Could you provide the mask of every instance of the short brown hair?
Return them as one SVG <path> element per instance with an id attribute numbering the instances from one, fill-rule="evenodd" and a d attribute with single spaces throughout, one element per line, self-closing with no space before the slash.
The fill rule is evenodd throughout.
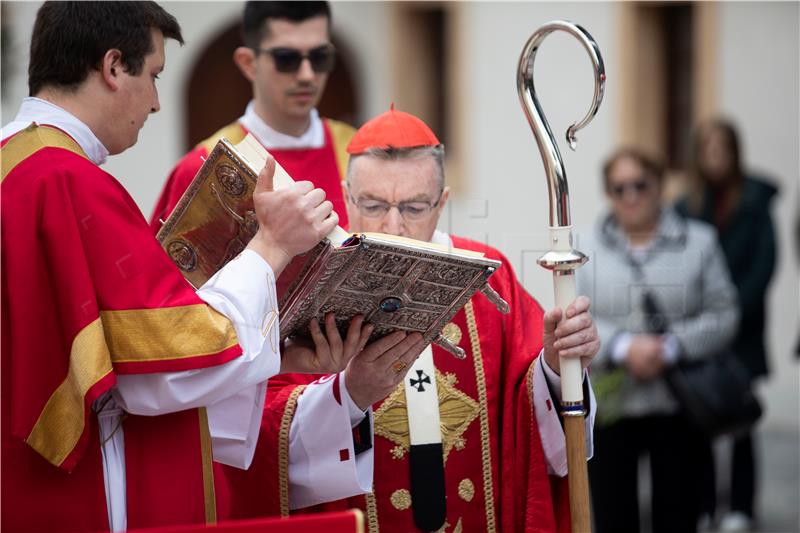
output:
<path id="1" fill-rule="evenodd" d="M 87 77 L 90 71 L 98 69 L 104 55 L 110 49 L 120 49 L 122 64 L 128 73 L 135 76 L 141 73 L 145 56 L 154 50 L 150 29 L 159 29 L 166 38 L 172 38 L 183 44 L 181 29 L 176 19 L 155 2 L 149 1 L 49 1 L 44 3 L 37 13 L 32 34 L 28 75 L 29 95 L 34 96 L 47 85 L 65 89 L 76 89 Z"/>

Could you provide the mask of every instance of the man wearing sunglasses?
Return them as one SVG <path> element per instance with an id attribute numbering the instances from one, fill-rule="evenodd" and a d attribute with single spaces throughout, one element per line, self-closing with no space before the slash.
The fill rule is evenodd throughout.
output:
<path id="1" fill-rule="evenodd" d="M 250 132 L 293 177 L 310 181 L 325 191 L 340 219 L 340 225 L 347 227 L 347 217 L 341 185 L 347 165 L 348 156 L 345 149 L 355 131 L 349 125 L 319 116 L 316 107 L 324 91 L 328 76 L 335 66 L 335 49 L 330 41 L 331 14 L 328 2 L 246 2 L 243 15 L 243 45 L 235 50 L 233 59 L 245 77 L 252 83 L 253 99 L 248 105 L 243 116 L 199 144 L 176 165 L 165 185 L 151 217 L 151 226 L 155 232 L 171 212 L 201 166 L 204 159 L 222 136 L 236 144 Z"/>
<path id="2" fill-rule="evenodd" d="M 585 367 L 600 347 L 586 297 L 577 299 L 567 308 L 564 323 L 559 308 L 546 313 L 518 282 L 507 260 L 496 250 L 482 244 L 446 234 L 435 228 L 450 194 L 443 173 L 444 146 L 419 118 L 393 109 L 366 123 L 356 134 L 347 149 L 351 156 L 345 189 L 351 230 L 387 233 L 484 253 L 504 264 L 490 279 L 491 285 L 510 305 L 511 312 L 504 316 L 482 295 L 477 295 L 442 329 L 445 336 L 466 351 L 467 360 L 458 360 L 434 344 L 410 367 L 396 366 L 401 383 L 377 380 L 365 374 L 348 377 L 348 391 L 359 408 L 374 407 L 374 493 L 315 507 L 311 511 L 359 508 L 365 512 L 370 532 L 455 531 L 505 531 L 552 532 L 570 528 L 564 477 L 566 473 L 565 440 L 559 418 L 560 382 L 558 356 L 580 357 Z M 269 385 L 271 395 L 288 397 L 310 380 L 295 374 L 282 387 L 275 380 Z M 242 474 L 248 479 L 236 491 L 254 492 L 266 473 L 257 469 Z M 274 439 L 278 421 L 270 415 L 262 426 L 260 439 Z M 247 507 L 245 516 L 257 516 L 270 511 L 263 500 Z M 434 432 L 418 437 L 423 418 Z M 592 414 L 586 418 L 590 445 L 594 403 L 591 399 Z M 443 472 L 443 479 L 438 485 L 436 472 Z M 591 397 L 587 379 L 584 396 Z"/>

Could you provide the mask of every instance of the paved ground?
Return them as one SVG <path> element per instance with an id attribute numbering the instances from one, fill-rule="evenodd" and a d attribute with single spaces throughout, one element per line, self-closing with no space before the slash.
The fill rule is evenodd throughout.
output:
<path id="1" fill-rule="evenodd" d="M 757 434 L 758 459 L 761 466 L 759 475 L 760 487 L 757 510 L 758 520 L 755 531 L 761 533 L 800 533 L 800 451 L 800 436 L 795 428 L 768 428 L 761 428 Z M 728 506 L 729 496 L 727 489 L 729 482 L 728 473 L 723 466 L 729 464 L 730 446 L 728 442 L 723 441 L 716 444 L 716 452 L 718 468 L 718 515 L 721 516 Z M 648 526 L 642 531 L 649 533 L 650 510 L 649 505 L 649 487 L 643 464 L 641 484 L 641 508 L 644 522 Z"/>

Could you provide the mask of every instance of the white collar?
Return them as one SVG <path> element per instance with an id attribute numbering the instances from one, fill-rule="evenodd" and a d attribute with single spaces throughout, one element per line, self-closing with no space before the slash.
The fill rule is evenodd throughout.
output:
<path id="1" fill-rule="evenodd" d="M 325 142 L 323 124 L 315 107 L 310 113 L 310 123 L 308 128 L 301 136 L 297 137 L 281 133 L 272 128 L 260 117 L 255 113 L 254 101 L 250 101 L 243 116 L 239 120 L 240 124 L 256 137 L 259 142 L 266 148 L 285 149 L 314 148 L 321 148 Z"/>
<path id="2" fill-rule="evenodd" d="M 430 243 L 437 244 L 443 246 L 453 247 L 452 241 L 448 233 L 440 231 L 441 230 L 436 229 L 431 239 Z"/>
<path id="3" fill-rule="evenodd" d="M 101 165 L 106 162 L 109 152 L 88 126 L 66 110 L 48 101 L 34 97 L 25 97 L 22 102 L 18 112 L 13 121 L 2 128 L 2 140 L 28 127 L 32 123 L 53 126 L 63 131 L 75 140 L 90 159 L 97 165 Z"/>

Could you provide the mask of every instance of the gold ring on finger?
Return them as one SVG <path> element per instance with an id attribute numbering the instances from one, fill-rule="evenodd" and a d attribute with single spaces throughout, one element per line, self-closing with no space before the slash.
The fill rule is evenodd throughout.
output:
<path id="1" fill-rule="evenodd" d="M 394 363 L 393 363 L 392 367 L 395 372 L 399 374 L 400 373 L 407 367 L 407 364 L 403 361 L 399 360 Z"/>

